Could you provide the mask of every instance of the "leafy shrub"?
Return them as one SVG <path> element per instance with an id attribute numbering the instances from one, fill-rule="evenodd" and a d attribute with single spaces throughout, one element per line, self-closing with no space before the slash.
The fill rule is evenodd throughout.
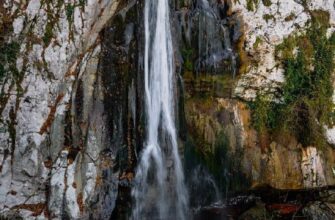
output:
<path id="1" fill-rule="evenodd" d="M 255 101 L 250 104 L 252 112 L 252 124 L 260 133 L 267 131 L 273 132 L 277 129 L 294 135 L 303 146 L 314 145 L 321 147 L 326 144 L 324 136 L 324 125 L 333 126 L 334 120 L 334 105 L 332 101 L 333 90 L 332 81 L 332 72 L 334 68 L 335 35 L 334 34 L 328 39 L 326 35 L 328 25 L 327 14 L 319 11 L 311 13 L 312 17 L 311 25 L 304 36 L 291 36 L 285 39 L 283 43 L 276 48 L 276 55 L 284 65 L 285 73 L 285 82 L 282 89 L 282 99 L 281 103 L 275 103 L 265 96 L 258 95 Z"/>

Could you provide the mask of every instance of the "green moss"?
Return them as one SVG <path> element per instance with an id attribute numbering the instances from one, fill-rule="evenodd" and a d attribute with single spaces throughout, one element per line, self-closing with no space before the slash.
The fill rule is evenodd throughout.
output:
<path id="1" fill-rule="evenodd" d="M 247 72 L 248 72 L 249 68 L 251 64 L 251 60 L 247 53 L 245 49 L 245 41 L 246 37 L 245 34 L 242 34 L 238 41 L 237 42 L 234 46 L 235 50 L 238 52 L 237 67 L 238 65 L 239 74 L 243 74 Z M 240 33 L 244 33 L 244 31 L 242 28 Z"/>
<path id="2" fill-rule="evenodd" d="M 241 149 L 237 149 L 235 153 L 229 152 L 229 141 L 227 137 L 224 132 L 220 132 L 217 136 L 217 140 L 216 140 L 213 153 L 206 155 L 205 162 L 207 166 L 215 178 L 220 187 L 225 189 L 227 194 L 229 190 L 230 191 L 239 191 L 245 189 L 249 186 L 249 182 L 241 171 L 241 164 L 240 160 L 236 160 L 236 158 L 243 158 L 243 153 Z"/>
<path id="3" fill-rule="evenodd" d="M 53 23 L 51 21 L 47 21 L 49 22 L 46 24 L 45 32 L 43 37 L 43 41 L 46 46 L 49 45 L 53 36 Z"/>
<path id="4" fill-rule="evenodd" d="M 86 1 L 87 0 L 79 0 L 79 6 L 81 7 L 85 7 Z"/>
<path id="5" fill-rule="evenodd" d="M 63 4 L 65 4 L 64 1 L 56 0 L 57 1 L 45 0 L 41 2 L 43 3 L 42 4 L 46 5 L 47 19 L 47 23 L 45 27 L 45 30 L 44 35 L 42 39 L 46 47 L 49 45 L 54 34 L 53 32 L 55 27 L 57 27 L 57 23 L 60 15 Z M 65 10 L 68 20 L 71 13 L 71 10 L 73 10 L 70 6 L 70 4 L 66 4 L 68 5 L 65 5 Z"/>
<path id="6" fill-rule="evenodd" d="M 262 38 L 259 36 L 257 36 L 256 39 L 255 43 L 253 45 L 253 49 L 257 49 L 259 45 L 263 42 Z"/>
<path id="7" fill-rule="evenodd" d="M 329 41 L 331 45 L 335 45 L 335 33 L 334 31 L 329 39 Z"/>
<path id="8" fill-rule="evenodd" d="M 209 172 L 213 175 L 218 186 L 222 192 L 226 190 L 226 193 L 239 191 L 247 189 L 250 185 L 250 181 L 246 177 L 241 170 L 241 160 L 235 158 L 243 158 L 243 154 L 242 150 L 237 149 L 234 153 L 229 150 L 229 141 L 227 137 L 222 131 L 217 134 L 217 139 L 212 150 L 204 152 L 198 147 L 201 146 L 198 141 L 195 141 L 189 136 L 185 144 L 185 149 L 184 153 L 186 174 L 190 172 L 199 164 L 207 168 Z"/>
<path id="9" fill-rule="evenodd" d="M 300 4 L 306 9 L 308 9 L 308 0 L 300 0 Z"/>
<path id="10" fill-rule="evenodd" d="M 247 0 L 247 10 L 250 11 L 255 11 L 259 2 L 259 0 Z"/>
<path id="11" fill-rule="evenodd" d="M 4 43 L 0 44 L 0 52 L 1 50 L 0 57 L 0 82 L 2 82 L 5 77 L 10 76 L 7 74 L 11 74 L 14 78 L 18 76 L 18 72 L 16 68 L 16 64 L 17 56 L 18 52 L 19 52 L 20 46 L 19 44 L 15 42 L 10 42 L 12 43 Z"/>
<path id="12" fill-rule="evenodd" d="M 280 44 L 276 46 L 275 51 L 275 56 L 279 59 L 283 61 L 283 60 L 290 59 L 294 58 L 293 50 L 297 47 L 297 40 L 296 36 L 292 35 L 287 38 L 284 39 L 283 43 Z"/>
<path id="13" fill-rule="evenodd" d="M 193 49 L 191 48 L 184 48 L 183 50 L 182 48 L 181 54 L 182 52 L 182 56 L 184 60 L 184 61 L 183 65 L 185 70 L 188 71 L 193 71 L 193 62 L 192 58 L 193 54 Z"/>
<path id="14" fill-rule="evenodd" d="M 191 1 L 183 0 L 179 0 L 179 6 L 180 8 L 185 7 L 189 7 L 191 3 L 189 2 Z"/>
<path id="15" fill-rule="evenodd" d="M 194 100 L 197 102 L 202 102 L 204 108 L 207 104 L 210 108 L 212 105 L 212 101 L 214 101 L 209 98 L 218 97 L 231 97 L 232 89 L 235 81 L 232 75 L 228 73 L 213 75 L 206 73 L 199 73 L 196 75 L 189 71 L 183 71 L 183 77 L 185 81 L 188 92 L 193 95 L 190 98 L 190 100 Z"/>
<path id="16" fill-rule="evenodd" d="M 323 28 L 321 29 L 328 28 L 330 26 L 329 22 L 330 16 L 329 12 L 321 10 L 316 10 L 309 12 L 311 13 L 312 21 L 312 25 L 316 27 L 317 28 Z"/>
<path id="17" fill-rule="evenodd" d="M 326 142 L 324 136 L 324 125 L 333 126 L 334 122 L 334 105 L 332 101 L 333 90 L 332 81 L 332 73 L 334 69 L 334 50 L 335 52 L 334 33 L 328 40 L 326 33 L 329 21 L 326 22 L 327 15 L 320 12 L 311 12 L 312 17 L 311 26 L 304 36 L 291 36 L 284 40 L 284 42 L 276 48 L 276 54 L 284 66 L 285 74 L 285 82 L 283 87 L 281 103 L 274 103 L 269 98 L 258 95 L 255 101 L 250 106 L 252 110 L 252 125 L 260 132 L 268 131 L 272 133 L 279 128 L 281 132 L 285 132 L 295 136 L 299 142 L 305 146 L 312 145 L 320 147 L 325 146 Z"/>
<path id="18" fill-rule="evenodd" d="M 274 15 L 270 14 L 265 14 L 264 13 L 263 18 L 267 23 L 269 20 L 275 20 L 275 19 Z"/>
<path id="19" fill-rule="evenodd" d="M 16 57 L 20 47 L 18 43 L 14 42 L 10 42 L 12 43 L 4 43 L 1 47 L 0 60 L 2 61 L 6 61 L 10 63 L 14 62 L 16 61 Z"/>
<path id="20" fill-rule="evenodd" d="M 267 7 L 271 6 L 272 4 L 271 0 L 262 0 L 263 5 Z"/>
<path id="21" fill-rule="evenodd" d="M 271 97 L 264 95 L 258 94 L 254 102 L 249 102 L 249 107 L 252 111 L 252 119 L 251 117 L 253 127 L 258 131 L 258 132 L 263 133 L 267 130 L 271 129 L 275 129 L 278 121 L 278 113 L 280 113 L 280 105 L 272 101 Z"/>
<path id="22" fill-rule="evenodd" d="M 73 17 L 75 6 L 71 4 L 67 4 L 66 7 L 66 13 L 67 19 L 70 23 L 71 22 L 73 21 Z"/>

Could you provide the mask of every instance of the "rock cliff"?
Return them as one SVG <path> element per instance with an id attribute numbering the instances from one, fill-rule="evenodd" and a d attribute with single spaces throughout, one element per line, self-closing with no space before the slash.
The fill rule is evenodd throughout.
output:
<path id="1" fill-rule="evenodd" d="M 3 0 L 0 4 L 0 215 L 10 218 L 19 217 L 26 219 L 87 219 L 128 218 L 131 205 L 130 190 L 138 157 L 145 135 L 143 101 L 143 1 L 131 0 L 68 0 L 64 1 L 36 0 L 23 1 Z M 172 17 L 171 23 L 175 53 L 177 83 L 175 91 L 180 148 L 186 172 L 191 174 L 196 166 L 204 166 L 212 173 L 221 190 L 228 193 L 267 185 L 277 189 L 300 189 L 330 186 L 335 184 L 335 131 L 332 127 L 333 106 L 329 103 L 334 90 L 320 90 L 334 84 L 335 10 L 334 0 L 180 0 L 170 1 Z M 302 79 L 307 78 L 312 92 L 301 90 Z M 299 72 L 290 72 L 290 65 L 302 66 L 307 65 Z M 301 74 L 305 72 L 319 74 L 317 80 Z M 331 57 L 328 63 L 320 62 L 325 57 Z M 299 51 L 307 55 L 299 60 Z M 192 178 L 186 176 L 189 185 Z M 308 118 L 304 113 L 307 108 Z M 327 42 L 321 45 L 317 42 Z"/>

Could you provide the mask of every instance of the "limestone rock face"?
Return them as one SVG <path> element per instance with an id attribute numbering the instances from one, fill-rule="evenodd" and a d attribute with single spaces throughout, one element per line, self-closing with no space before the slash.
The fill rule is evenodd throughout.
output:
<path id="1" fill-rule="evenodd" d="M 304 33 L 309 25 L 310 18 L 310 11 L 315 10 L 319 10 L 328 12 L 330 16 L 328 31 L 329 35 L 335 31 L 335 10 L 333 1 L 307 1 L 304 3 L 297 1 L 283 0 L 285 1 L 274 1 L 269 5 L 264 5 L 265 0 L 255 4 L 253 10 L 248 10 L 248 1 L 241 1 L 233 6 L 233 10 L 243 15 L 245 27 L 245 47 L 249 54 L 255 65 L 251 65 L 247 72 L 238 79 L 236 85 L 233 96 L 246 100 L 252 100 L 256 97 L 257 93 L 264 94 L 275 94 L 281 86 L 284 81 L 283 68 L 276 60 L 275 55 L 275 47 L 290 35 L 294 34 L 298 35 Z M 243 164 L 246 169 L 248 166 L 247 173 L 255 173 L 252 178 L 254 181 L 258 178 L 257 183 L 263 182 L 277 188 L 285 188 L 318 187 L 334 184 L 334 149 L 331 147 L 321 150 L 311 146 L 305 148 L 300 145 L 290 138 L 282 137 L 282 140 L 286 139 L 285 144 L 271 143 L 266 143 L 268 148 L 257 155 L 257 151 L 245 149 L 245 157 L 250 158 Z M 329 143 L 333 144 L 333 129 L 328 129 L 325 134 Z M 259 158 L 260 163 L 254 158 Z M 253 165 L 250 161 L 254 161 Z"/>
<path id="2" fill-rule="evenodd" d="M 42 1 L 38 0 L 24 1 L 9 1 L 2 1 L 0 7 L 2 19 L 1 28 L 1 46 L 15 42 L 18 46 L 14 68 L 17 74 L 12 71 L 1 77 L 0 164 L 0 215 L 8 216 L 14 213 L 27 219 L 44 218 L 58 219 L 66 215 L 72 219 L 88 217 L 87 206 L 96 199 L 102 179 L 101 152 L 108 147 L 103 116 L 102 96 L 96 88 L 98 63 L 101 50 L 99 35 L 104 26 L 116 12 L 121 2 L 116 0 L 90 1 Z M 90 213 L 112 213 L 117 192 L 112 186 L 110 191 L 100 190 L 105 198 L 98 201 L 112 207 L 108 210 L 97 210 Z"/>
<path id="3" fill-rule="evenodd" d="M 37 0 L 23 1 L 5 0 L 0 3 L 0 217 L 22 217 L 26 219 L 105 219 L 120 217 L 129 218 L 131 206 L 130 190 L 138 156 L 142 147 L 145 134 L 144 122 L 143 71 L 143 0 L 69 0 L 61 1 Z M 283 66 L 275 59 L 275 47 L 290 35 L 304 33 L 309 23 L 311 10 L 327 11 L 330 16 L 328 32 L 330 36 L 335 31 L 335 8 L 333 0 L 271 0 L 267 1 L 241 0 L 183 0 L 171 2 L 171 18 L 176 69 L 176 117 L 180 145 L 185 164 L 195 160 L 194 151 L 206 157 L 200 162 L 205 163 L 219 176 L 222 184 L 232 191 L 266 185 L 281 189 L 295 189 L 321 187 L 335 184 L 335 150 L 330 146 L 322 150 L 314 146 L 302 146 L 295 138 L 278 135 L 273 142 L 267 136 L 261 135 L 252 127 L 250 109 L 247 102 L 254 100 L 258 93 L 275 94 L 285 81 Z M 335 129 L 328 128 L 326 134 L 329 143 L 335 145 Z M 306 212 L 320 212 L 312 205 Z"/>
<path id="4" fill-rule="evenodd" d="M 335 184 L 334 165 L 334 148 L 329 145 L 325 149 L 321 149 L 316 146 L 303 146 L 293 137 L 276 134 L 268 135 L 260 134 L 252 127 L 251 112 L 248 103 L 254 100 L 257 94 L 268 94 L 280 99 L 280 89 L 285 81 L 283 65 L 277 60 L 275 53 L 276 46 L 282 43 L 284 39 L 290 36 L 303 34 L 309 26 L 311 18 L 310 12 L 315 10 L 329 12 L 329 23 L 328 32 L 329 36 L 335 31 L 335 9 L 332 1 L 293 1 L 289 0 L 279 1 L 255 1 L 242 0 L 238 1 L 225 1 L 221 4 L 213 1 L 199 1 L 195 4 L 196 12 L 190 13 L 195 9 L 186 5 L 179 14 L 190 14 L 191 18 L 196 14 L 205 14 L 198 23 L 186 26 L 192 29 L 183 33 L 196 33 L 198 29 L 205 29 L 208 34 L 205 42 L 198 36 L 192 41 L 188 41 L 187 35 L 181 37 L 180 43 L 182 48 L 189 43 L 195 48 L 205 47 L 209 50 L 197 50 L 192 58 L 195 62 L 206 57 L 210 57 L 215 53 L 211 48 L 225 33 L 213 33 L 207 30 L 215 23 L 217 29 L 224 30 L 227 26 L 230 33 L 222 43 L 224 47 L 216 46 L 217 51 L 223 50 L 222 54 L 227 54 L 226 50 L 233 48 L 238 62 L 247 62 L 247 68 L 235 78 L 230 76 L 234 75 L 227 65 L 233 61 L 223 55 L 214 68 L 210 69 L 195 70 L 196 74 L 190 74 L 188 60 L 183 60 L 184 64 L 182 72 L 185 85 L 185 118 L 192 146 L 197 148 L 201 154 L 210 158 L 206 163 L 216 159 L 225 161 L 222 169 L 211 167 L 229 180 L 237 189 L 245 187 L 256 187 L 260 185 L 269 185 L 274 188 L 285 189 L 295 189 L 319 187 Z M 334 144 L 334 129 L 326 129 L 325 136 L 330 144 Z M 219 152 L 215 150 L 219 145 L 223 150 Z M 228 181 L 222 180 L 225 186 Z M 221 70 L 222 65 L 226 71 Z M 246 183 L 243 187 L 240 183 Z"/>
<path id="5" fill-rule="evenodd" d="M 329 12 L 330 16 L 330 21 L 329 34 L 335 31 L 335 10 L 332 0 L 307 0 L 305 4 L 300 1 L 285 0 L 281 1 L 270 1 L 271 5 L 265 6 L 263 0 L 254 5 L 252 10 L 248 9 L 248 3 L 253 1 L 241 0 L 236 3 L 232 8 L 233 12 L 239 13 L 243 16 L 243 20 L 245 25 L 245 48 L 247 52 L 252 58 L 256 65 L 250 65 L 246 74 L 242 76 L 238 81 L 234 91 L 234 95 L 245 100 L 252 100 L 256 97 L 256 93 L 260 91 L 263 93 L 272 93 L 276 91 L 276 88 L 280 87 L 284 80 L 283 69 L 275 59 L 275 47 L 291 34 L 300 34 L 305 31 L 311 17 L 308 10 L 321 10 Z"/>

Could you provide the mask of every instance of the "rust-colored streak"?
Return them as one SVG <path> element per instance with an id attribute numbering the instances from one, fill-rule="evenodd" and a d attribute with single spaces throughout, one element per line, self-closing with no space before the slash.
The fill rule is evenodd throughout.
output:
<path id="1" fill-rule="evenodd" d="M 77 197 L 77 203 L 79 207 L 80 212 L 83 213 L 84 209 L 83 196 L 82 192 L 80 192 Z"/>
<path id="2" fill-rule="evenodd" d="M 41 135 L 45 133 L 51 125 L 54 120 L 55 115 L 57 108 L 58 105 L 62 99 L 63 99 L 64 95 L 62 92 L 61 95 L 60 93 L 56 99 L 55 104 L 52 106 L 49 114 L 46 121 L 45 121 L 40 129 L 39 134 L 41 134 Z"/>
<path id="3" fill-rule="evenodd" d="M 44 165 L 46 168 L 51 169 L 52 167 L 52 161 L 53 160 L 49 159 L 44 161 Z"/>
<path id="4" fill-rule="evenodd" d="M 24 204 L 18 205 L 13 207 L 12 209 L 16 210 L 21 209 L 29 210 L 29 211 L 33 212 L 32 216 L 36 216 L 34 217 L 41 215 L 41 214 L 46 207 L 46 204 L 44 203 L 40 203 L 36 204 Z"/>
<path id="5" fill-rule="evenodd" d="M 293 214 L 297 212 L 301 209 L 301 205 L 289 204 L 271 204 L 273 205 L 268 205 L 267 208 L 268 210 L 277 212 L 281 215 L 289 215 Z"/>

